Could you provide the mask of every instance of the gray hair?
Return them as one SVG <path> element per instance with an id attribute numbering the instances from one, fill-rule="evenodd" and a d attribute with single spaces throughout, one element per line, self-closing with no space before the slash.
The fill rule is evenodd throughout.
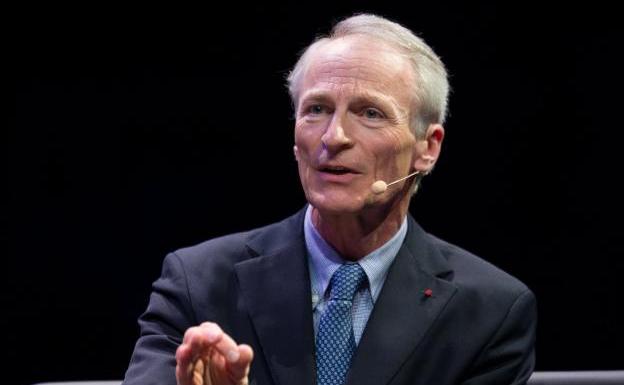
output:
<path id="1" fill-rule="evenodd" d="M 380 40 L 394 48 L 410 61 L 415 75 L 415 84 L 413 84 L 413 93 L 417 104 L 411 125 L 413 132 L 419 137 L 424 135 L 429 124 L 437 123 L 442 124 L 446 119 L 449 89 L 447 73 L 444 65 L 440 59 L 426 43 L 408 29 L 396 23 L 375 15 L 361 14 L 344 19 L 336 24 L 328 37 L 321 37 L 307 47 L 290 73 L 287 78 L 287 84 L 293 104 L 296 110 L 299 98 L 301 77 L 305 72 L 310 54 L 318 45 L 343 37 L 357 35 L 369 36 Z"/>

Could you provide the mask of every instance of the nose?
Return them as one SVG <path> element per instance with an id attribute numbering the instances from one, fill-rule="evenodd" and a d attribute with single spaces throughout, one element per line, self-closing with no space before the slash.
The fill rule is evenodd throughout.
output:
<path id="1" fill-rule="evenodd" d="M 332 118 L 326 130 L 322 136 L 321 139 L 323 146 L 328 152 L 335 153 L 353 146 L 353 142 L 345 130 L 345 125 L 344 118 L 337 113 Z"/>

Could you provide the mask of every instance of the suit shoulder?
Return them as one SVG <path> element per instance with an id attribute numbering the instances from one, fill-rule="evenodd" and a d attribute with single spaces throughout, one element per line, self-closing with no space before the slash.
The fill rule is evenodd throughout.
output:
<path id="1" fill-rule="evenodd" d="M 210 239 L 195 245 L 181 248 L 173 252 L 180 257 L 180 259 L 186 262 L 190 262 L 199 260 L 202 261 L 209 257 L 218 258 L 218 256 L 226 256 L 230 259 L 236 259 L 241 256 L 245 250 L 245 245 L 250 235 L 261 229 L 254 229 L 252 230 L 225 235 Z"/>
<path id="2" fill-rule="evenodd" d="M 251 237 L 267 228 L 268 226 L 225 235 L 210 239 L 195 245 L 179 248 L 172 253 L 177 255 L 184 264 L 205 264 L 208 260 L 235 263 L 250 257 L 246 247 L 246 245 Z"/>
<path id="3" fill-rule="evenodd" d="M 296 232 L 297 220 L 301 216 L 300 212 L 281 221 L 246 231 L 234 233 L 214 238 L 192 246 L 179 249 L 172 253 L 177 255 L 183 264 L 192 267 L 200 267 L 205 268 L 207 264 L 228 265 L 232 265 L 244 260 L 257 256 L 262 250 L 256 245 L 261 245 L 264 247 L 272 247 L 271 243 L 282 243 L 286 240 L 293 238 L 288 235 L 289 232 Z"/>
<path id="4" fill-rule="evenodd" d="M 526 292 L 530 292 L 529 288 L 517 278 L 491 263 L 480 257 L 458 246 L 443 240 L 432 235 L 428 234 L 430 241 L 451 267 L 453 271 L 452 282 L 460 288 L 471 290 L 476 290 L 483 293 L 490 293 L 493 295 L 502 295 L 506 293 L 514 298 Z"/>

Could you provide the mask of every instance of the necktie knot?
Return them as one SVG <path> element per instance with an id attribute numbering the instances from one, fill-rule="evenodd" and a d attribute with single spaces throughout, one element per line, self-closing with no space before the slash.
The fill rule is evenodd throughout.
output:
<path id="1" fill-rule="evenodd" d="M 341 300 L 352 301 L 355 293 L 366 279 L 366 275 L 362 267 L 357 263 L 346 263 L 341 266 L 333 275 L 331 279 L 331 287 L 330 300 Z"/>

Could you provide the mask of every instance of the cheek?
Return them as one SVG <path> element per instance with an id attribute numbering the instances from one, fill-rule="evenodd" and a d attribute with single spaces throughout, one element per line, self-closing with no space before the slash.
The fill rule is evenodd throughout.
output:
<path id="1" fill-rule="evenodd" d="M 403 133 L 391 130 L 380 132 L 373 132 L 375 135 L 369 135 L 365 142 L 369 144 L 367 147 L 376 152 L 381 154 L 398 153 L 410 146 L 410 142 Z"/>
<path id="2" fill-rule="evenodd" d="M 294 134 L 295 145 L 298 147 L 300 155 L 310 156 L 312 151 L 320 145 L 321 136 L 318 134 L 318 130 L 313 126 L 304 122 L 297 122 L 295 129 L 295 136 Z"/>
<path id="3" fill-rule="evenodd" d="M 299 153 L 300 153 L 305 150 L 306 146 L 306 141 L 304 140 L 305 134 L 302 129 L 301 125 L 298 120 L 295 125 L 294 136 L 294 141 L 296 146 L 297 146 Z"/>
<path id="4" fill-rule="evenodd" d="M 368 142 L 367 150 L 376 161 L 379 166 L 395 165 L 396 167 L 403 168 L 411 162 L 412 152 L 415 141 L 404 133 L 395 131 L 387 131 L 382 134 L 370 139 Z"/>

